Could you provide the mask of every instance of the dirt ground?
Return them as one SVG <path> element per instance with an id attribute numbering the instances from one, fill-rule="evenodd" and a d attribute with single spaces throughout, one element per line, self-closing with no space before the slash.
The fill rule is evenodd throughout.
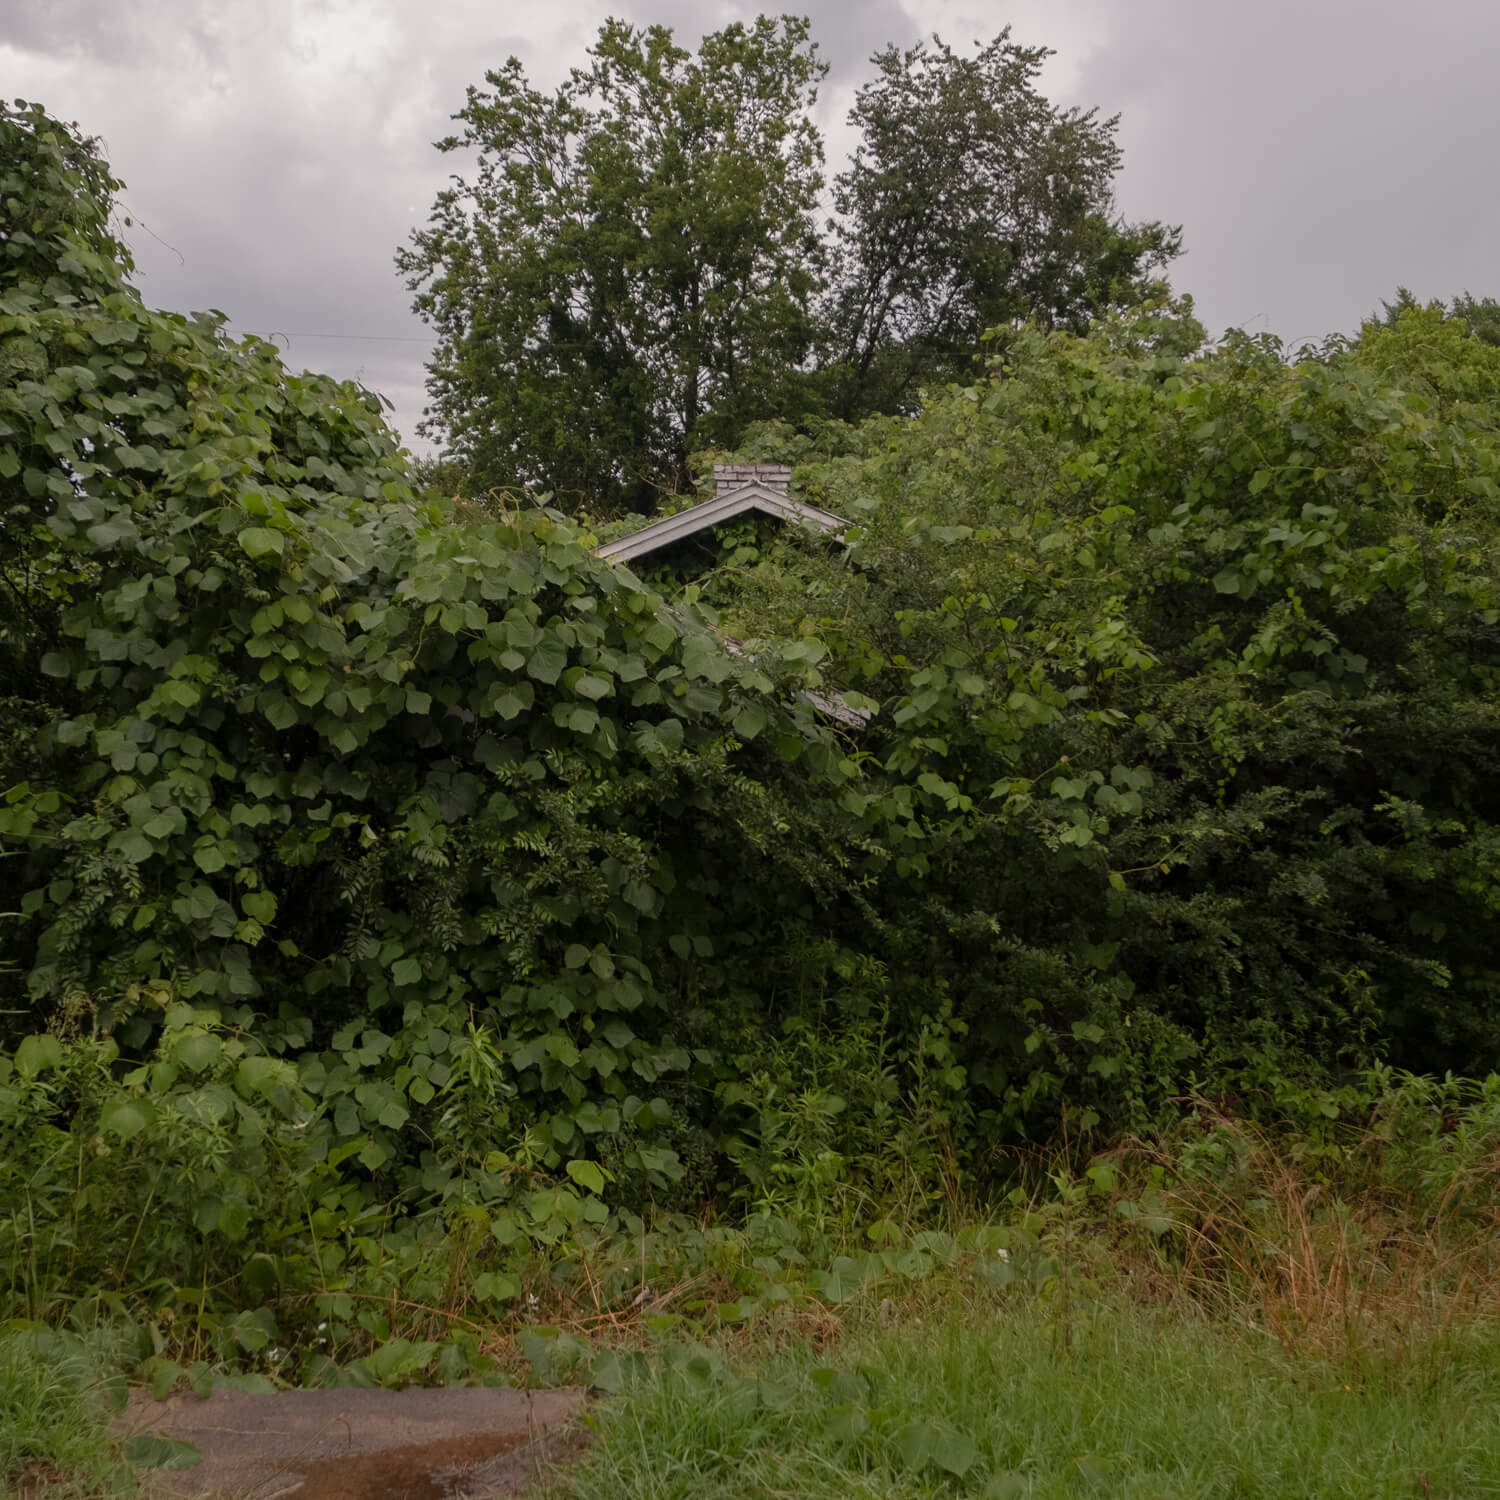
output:
<path id="1" fill-rule="evenodd" d="M 523 1494 L 553 1467 L 577 1456 L 588 1438 L 577 1417 L 587 1398 L 581 1389 L 534 1392 L 505 1389 L 418 1389 L 403 1391 L 339 1389 L 251 1394 L 221 1390 L 204 1399 L 186 1394 L 158 1403 L 145 1392 L 135 1391 L 119 1425 L 123 1436 L 148 1431 L 195 1445 L 204 1460 L 190 1469 L 152 1472 L 146 1493 L 161 1500 L 373 1500 L 488 1500 Z"/>

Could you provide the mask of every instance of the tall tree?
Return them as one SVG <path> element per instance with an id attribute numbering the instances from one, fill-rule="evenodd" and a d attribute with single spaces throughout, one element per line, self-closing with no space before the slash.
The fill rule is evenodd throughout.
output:
<path id="1" fill-rule="evenodd" d="M 908 407 L 920 386 L 966 374 L 986 329 L 1023 320 L 1080 331 L 1100 312 L 1139 301 L 1151 279 L 1180 249 L 1181 230 L 1156 222 L 1127 224 L 1115 216 L 1111 185 L 1122 161 L 1114 117 L 1101 119 L 1096 110 L 1057 109 L 1036 88 L 1039 71 L 1052 50 L 1013 43 L 1008 27 L 971 57 L 960 56 L 938 39 L 905 51 L 892 46 L 874 56 L 878 75 L 858 92 L 850 118 L 862 135 L 852 163 L 834 182 L 840 274 L 834 309 L 836 411 L 845 417 Z"/>
<path id="2" fill-rule="evenodd" d="M 1464 320 L 1470 334 L 1491 345 L 1500 346 L 1500 303 L 1491 297 L 1476 299 L 1470 293 L 1466 292 L 1454 298 L 1450 306 L 1450 316 Z"/>
<path id="3" fill-rule="evenodd" d="M 1462 321 L 1470 335 L 1490 345 L 1500 346 L 1500 302 L 1491 297 L 1477 298 L 1467 291 L 1446 304 L 1439 298 L 1425 305 L 1447 317 Z M 1407 287 L 1400 286 L 1393 302 L 1382 299 L 1382 312 L 1371 316 L 1366 322 L 1385 328 L 1395 328 L 1406 311 L 1422 309 L 1423 305 Z"/>
<path id="4" fill-rule="evenodd" d="M 812 218 L 822 184 L 822 145 L 809 114 L 823 73 L 804 20 L 763 18 L 707 35 L 695 56 L 674 43 L 669 29 L 607 21 L 585 67 L 550 95 L 531 88 L 516 58 L 468 92 L 460 133 L 439 143 L 442 151 L 477 150 L 477 172 L 440 194 L 428 223 L 397 257 L 420 312 L 439 333 L 430 382 L 429 430 L 441 433 L 479 486 L 525 485 L 551 491 L 564 506 L 640 507 L 658 486 L 676 487 L 691 443 L 731 439 L 745 422 L 794 412 L 799 374 L 812 346 L 824 257 Z"/>

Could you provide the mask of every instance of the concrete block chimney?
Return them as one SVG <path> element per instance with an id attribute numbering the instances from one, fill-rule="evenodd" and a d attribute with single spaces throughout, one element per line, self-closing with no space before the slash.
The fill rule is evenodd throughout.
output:
<path id="1" fill-rule="evenodd" d="M 723 495 L 751 484 L 758 484 L 782 494 L 788 493 L 791 471 L 791 466 L 776 464 L 716 464 L 714 468 L 715 490 L 717 495 Z"/>

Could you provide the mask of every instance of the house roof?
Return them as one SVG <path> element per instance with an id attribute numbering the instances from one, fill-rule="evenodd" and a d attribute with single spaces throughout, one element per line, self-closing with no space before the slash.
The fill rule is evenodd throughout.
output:
<path id="1" fill-rule="evenodd" d="M 798 698 L 849 727 L 861 731 L 871 720 L 872 710 L 852 707 L 840 692 L 834 691 L 825 694 L 809 689 L 798 693 Z M 721 633 L 719 638 L 729 654 L 738 657 L 746 657 L 744 644 L 738 639 Z"/>
<path id="2" fill-rule="evenodd" d="M 784 465 L 757 464 L 753 465 L 715 465 L 716 496 L 594 549 L 602 560 L 625 563 L 650 554 L 752 511 L 805 525 L 823 533 L 837 535 L 849 524 L 842 517 L 791 498 L 787 492 L 791 469 Z M 807 689 L 797 696 L 852 729 L 863 729 L 872 715 L 869 710 L 851 707 L 839 692 L 818 693 Z M 744 645 L 732 637 L 721 635 L 722 642 L 731 655 L 744 656 Z"/>
<path id="3" fill-rule="evenodd" d="M 650 524 L 637 531 L 595 548 L 600 559 L 626 563 L 670 546 L 752 511 L 809 526 L 826 534 L 837 534 L 848 524 L 843 518 L 791 497 L 782 489 L 760 480 L 750 480 L 730 488 L 723 488 L 712 498 Z"/>

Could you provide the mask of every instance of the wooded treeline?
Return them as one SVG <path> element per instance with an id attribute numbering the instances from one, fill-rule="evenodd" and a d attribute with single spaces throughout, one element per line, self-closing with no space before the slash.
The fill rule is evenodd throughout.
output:
<path id="1" fill-rule="evenodd" d="M 1081 331 L 1094 316 L 1140 301 L 1180 247 L 1180 231 L 1159 223 L 1125 224 L 1113 211 L 1113 179 L 1121 162 L 1114 119 L 1051 105 L 1036 85 L 1049 49 L 1012 42 L 1008 29 L 967 57 L 940 42 L 880 51 L 849 115 L 859 141 L 851 162 L 828 183 L 813 109 L 825 70 L 803 20 L 787 16 L 725 27 L 690 54 L 665 27 L 607 22 L 584 65 L 551 94 L 532 88 L 516 58 L 472 88 L 441 151 L 467 154 L 397 263 L 437 338 L 427 430 L 461 462 L 470 486 L 545 490 L 566 511 L 650 510 L 658 493 L 683 491 L 693 450 L 736 444 L 753 421 L 859 418 L 916 409 L 922 388 L 969 376 L 987 332 L 1026 321 Z"/>

